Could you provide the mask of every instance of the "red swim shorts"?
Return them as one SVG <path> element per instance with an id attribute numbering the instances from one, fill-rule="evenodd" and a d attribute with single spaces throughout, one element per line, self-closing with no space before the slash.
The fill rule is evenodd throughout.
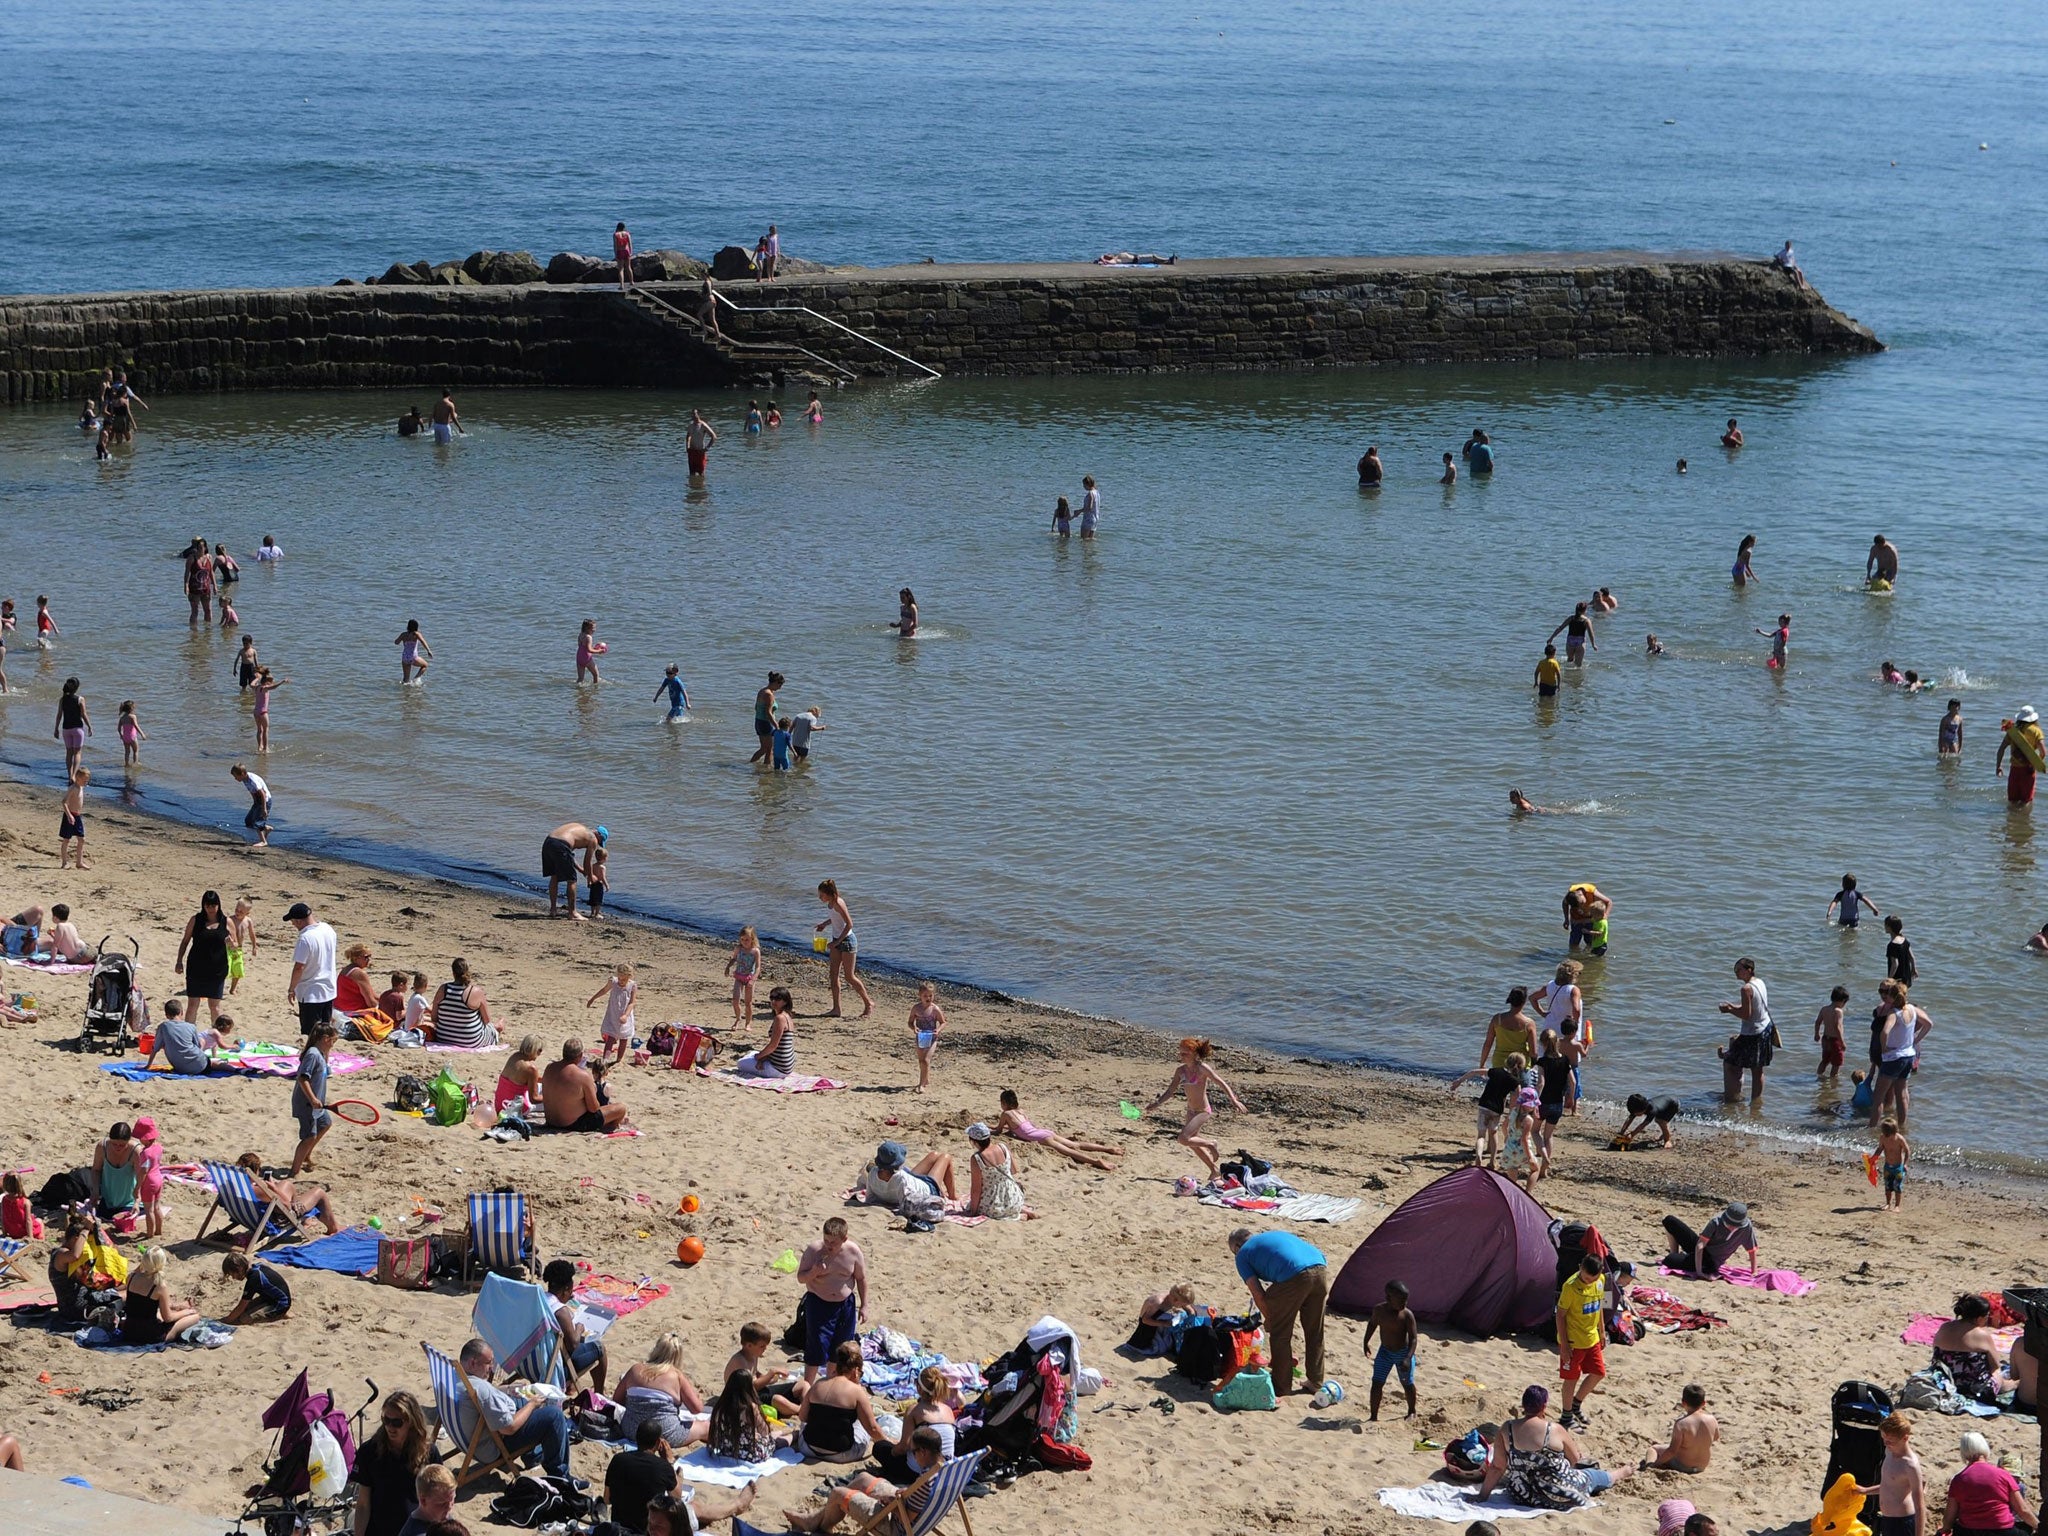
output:
<path id="1" fill-rule="evenodd" d="M 1606 1376 L 1603 1343 L 1583 1348 L 1572 1348 L 1565 1358 L 1559 1373 L 1560 1379 L 1567 1382 L 1576 1380 L 1582 1375 L 1593 1377 L 1602 1377 Z"/>
<path id="2" fill-rule="evenodd" d="M 1839 1067 L 1845 1064 L 1845 1042 L 1841 1036 L 1825 1037 L 1821 1043 L 1821 1066 L 1826 1067 Z"/>
<path id="3" fill-rule="evenodd" d="M 708 450 L 696 448 L 687 448 L 688 472 L 692 475 L 701 475 L 705 472 L 708 455 Z"/>

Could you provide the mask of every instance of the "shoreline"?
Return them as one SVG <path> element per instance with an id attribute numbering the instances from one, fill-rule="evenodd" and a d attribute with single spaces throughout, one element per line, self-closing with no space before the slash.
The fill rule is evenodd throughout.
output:
<path id="1" fill-rule="evenodd" d="M 946 997 L 1025 1011 L 1042 1018 L 1115 1031 L 1130 1045 L 1148 1044 L 1149 1052 L 1130 1051 L 1134 1058 L 1169 1060 L 1177 1034 L 1165 1026 L 1132 1022 L 1114 1013 L 1054 1004 L 897 960 L 872 960 L 863 952 L 860 974 L 885 986 L 910 990 L 928 980 Z M 544 885 L 511 872 L 442 859 L 415 847 L 373 844 L 316 835 L 309 841 L 270 844 L 300 859 L 344 863 L 362 871 L 419 877 L 481 896 L 511 892 L 536 904 L 546 898 Z M 1278 1047 L 1220 1030 L 1212 1035 L 1219 1045 L 1272 1067 L 1308 1065 L 1399 1088 L 1419 1100 L 1426 1089 L 1439 1089 L 1456 1073 L 1415 1063 L 1357 1055 L 1320 1055 L 1303 1049 Z M 1859 1142 L 1870 1138 L 1850 1121 L 1835 1133 L 1782 1125 L 1742 1124 L 1732 1116 L 1681 1111 L 1679 1122 L 1693 1136 L 1749 1138 L 1755 1149 L 1793 1158 L 1812 1151 L 1848 1167 L 1860 1157 Z M 1974 1148 L 1916 1143 L 1914 1157 L 1959 1187 L 2028 1192 L 2048 1205 L 2048 1161 Z M 730 946 L 740 926 L 607 900 L 607 916 L 619 924 L 720 952 Z M 233 847 L 247 848 L 235 826 L 203 820 L 197 807 L 166 799 L 154 806 L 123 804 L 120 811 L 164 828 L 212 834 Z M 0 756 L 0 804 L 10 792 L 48 796 L 53 811 L 59 794 L 24 778 L 25 764 Z M 763 954 L 805 966 L 813 962 L 812 950 L 801 940 L 760 932 Z M 1617 1121 L 1624 1117 L 1620 1103 L 1588 1095 L 1581 1103 Z"/>

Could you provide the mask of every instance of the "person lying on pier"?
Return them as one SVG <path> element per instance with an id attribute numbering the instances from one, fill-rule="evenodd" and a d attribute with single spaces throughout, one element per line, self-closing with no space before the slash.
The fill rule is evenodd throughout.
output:
<path id="1" fill-rule="evenodd" d="M 1177 255 L 1162 255 L 1121 251 L 1101 254 L 1093 264 L 1111 266 L 1164 266 L 1177 264 Z"/>

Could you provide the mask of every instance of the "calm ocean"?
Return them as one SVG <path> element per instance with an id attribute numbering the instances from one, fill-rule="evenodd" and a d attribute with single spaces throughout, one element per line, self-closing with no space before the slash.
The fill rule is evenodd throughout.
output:
<path id="1" fill-rule="evenodd" d="M 66 634 L 51 657 L 12 648 L 0 759 L 51 783 L 56 685 L 77 672 L 96 711 L 98 787 L 120 789 L 114 706 L 134 696 L 150 734 L 140 802 L 228 822 L 227 765 L 251 746 L 222 638 L 188 633 L 170 551 L 199 531 L 246 554 L 271 532 L 290 556 L 240 585 L 242 619 L 283 675 L 271 773 L 283 838 L 479 872 L 533 873 L 540 833 L 569 814 L 612 827 L 619 899 L 714 927 L 807 934 L 817 877 L 841 880 L 872 958 L 1177 1029 L 1442 1070 L 1468 1065 L 1504 989 L 1541 980 L 1560 953 L 1559 892 L 1592 878 L 1617 900 L 1614 950 L 1587 978 L 1601 1032 L 1589 1092 L 1668 1091 L 1707 1106 L 1735 954 L 1757 956 L 1789 1043 L 1766 1119 L 1793 1134 L 1836 1124 L 1811 1089 L 1810 1019 L 1838 980 L 1868 1016 L 1883 935 L 1829 930 L 1821 914 L 1844 869 L 1909 923 L 1936 1032 L 1915 1110 L 1921 1134 L 1990 1156 L 2048 1157 L 2048 1094 L 2010 1055 L 2038 1026 L 2048 965 L 2020 948 L 2048 911 L 2034 823 L 2007 813 L 1989 766 L 1999 714 L 2048 698 L 2041 520 L 2048 48 L 2043 12 L 2014 6 L 1705 5 L 1669 17 L 1614 3 L 1257 7 L 828 6 L 799 17 L 724 6 L 498 4 L 486 14 L 190 2 L 128 5 L 106 26 L 40 7 L 0 11 L 0 288 L 17 291 L 310 283 L 488 247 L 601 250 L 613 220 L 699 255 L 779 223 L 789 251 L 829 261 L 1085 257 L 1120 246 L 1204 254 L 1715 247 L 1764 254 L 1792 235 L 1816 284 L 1893 348 L 1844 363 L 1643 364 L 868 387 L 829 399 L 827 423 L 743 441 L 732 397 L 517 395 L 465 399 L 470 436 L 445 452 L 387 435 L 408 394 L 161 399 L 132 454 L 103 470 L 59 410 L 0 415 L 0 589 L 25 607 L 47 592 Z M 772 665 L 829 725 L 806 772 L 775 778 L 746 769 L 751 692 Z M 1623 603 L 1553 712 L 1528 696 L 1543 635 L 1598 584 Z M 1087 471 L 1102 481 L 1107 520 L 1096 548 L 1055 544 L 1046 517 Z M 676 425 L 700 403 L 724 430 L 707 493 L 686 491 Z M 1498 475 L 1440 492 L 1433 464 L 1481 423 L 1499 447 Z M 439 659 L 425 688 L 399 690 L 392 637 L 417 616 Z M 1902 546 L 1906 580 L 1890 600 L 1856 590 L 1875 531 Z M 602 689 L 572 686 L 574 631 L 587 615 L 612 645 Z M 650 699 L 667 661 L 682 663 L 696 718 L 669 728 Z M 1934 761 L 1935 719 L 1959 695 L 1972 733 L 1961 765 Z M 929 632 L 905 644 L 884 629 L 901 583 L 918 589 Z M 1761 588 L 1732 593 L 1727 568 L 1740 535 L 1756 531 Z M 1793 665 L 1774 676 L 1755 634 L 1793 611 Z M 1873 681 L 1887 656 L 1942 683 L 1911 700 Z M 1351 463 L 1379 441 L 1390 484 L 1363 500 Z M 1507 787 L 1582 813 L 1509 822 Z M 1732 460 L 1713 441 L 1732 413 L 1752 444 Z"/>

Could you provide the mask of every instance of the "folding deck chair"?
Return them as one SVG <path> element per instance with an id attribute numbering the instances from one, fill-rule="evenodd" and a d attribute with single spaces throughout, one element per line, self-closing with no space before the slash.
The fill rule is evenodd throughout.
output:
<path id="1" fill-rule="evenodd" d="M 530 1263 L 531 1255 L 524 1238 L 527 1208 L 526 1199 L 522 1194 L 471 1194 L 467 1201 L 469 1228 L 463 1275 L 464 1285 L 468 1283 L 472 1266 L 484 1272 L 507 1270 Z"/>
<path id="2" fill-rule="evenodd" d="M 516 1468 L 516 1457 L 497 1430 L 488 1422 L 471 1381 L 458 1362 L 423 1342 L 439 1422 L 452 1447 L 462 1455 L 460 1464 L 453 1474 L 458 1488 L 474 1479 L 502 1470 L 509 1472 Z M 466 1441 L 460 1436 L 461 1408 L 466 1404 L 473 1425 Z M 477 1452 L 489 1445 L 498 1453 L 495 1460 L 477 1460 Z"/>
<path id="3" fill-rule="evenodd" d="M 875 1514 L 857 1528 L 853 1536 L 900 1536 L 906 1528 L 910 1536 L 930 1536 L 957 1506 L 967 1536 L 974 1536 L 962 1495 L 974 1478 L 985 1451 L 976 1451 L 965 1456 L 945 1461 L 923 1474 L 916 1482 L 884 1503 Z M 734 1536 L 772 1536 L 735 1515 L 732 1520 Z"/>
<path id="4" fill-rule="evenodd" d="M 10 1279 L 23 1284 L 35 1284 L 34 1280 L 20 1265 L 21 1256 L 28 1246 L 28 1239 L 0 1238 L 0 1279 Z"/>
<path id="5" fill-rule="evenodd" d="M 214 1203 L 203 1220 L 195 1241 L 203 1239 L 216 1212 L 225 1212 L 228 1226 L 244 1227 L 250 1234 L 249 1245 L 252 1251 L 258 1251 L 277 1237 L 289 1236 L 302 1241 L 307 1235 L 297 1214 L 278 1201 L 265 1199 L 257 1194 L 247 1170 L 237 1165 L 207 1161 L 205 1166 L 215 1194 Z M 274 1233 L 270 1230 L 274 1219 L 280 1224 L 280 1230 Z"/>
<path id="6" fill-rule="evenodd" d="M 554 1317 L 555 1304 L 542 1285 L 512 1280 L 494 1273 L 486 1274 L 472 1313 L 472 1326 L 477 1336 L 490 1346 L 504 1373 L 568 1390 L 568 1365 L 561 1332 Z"/>

